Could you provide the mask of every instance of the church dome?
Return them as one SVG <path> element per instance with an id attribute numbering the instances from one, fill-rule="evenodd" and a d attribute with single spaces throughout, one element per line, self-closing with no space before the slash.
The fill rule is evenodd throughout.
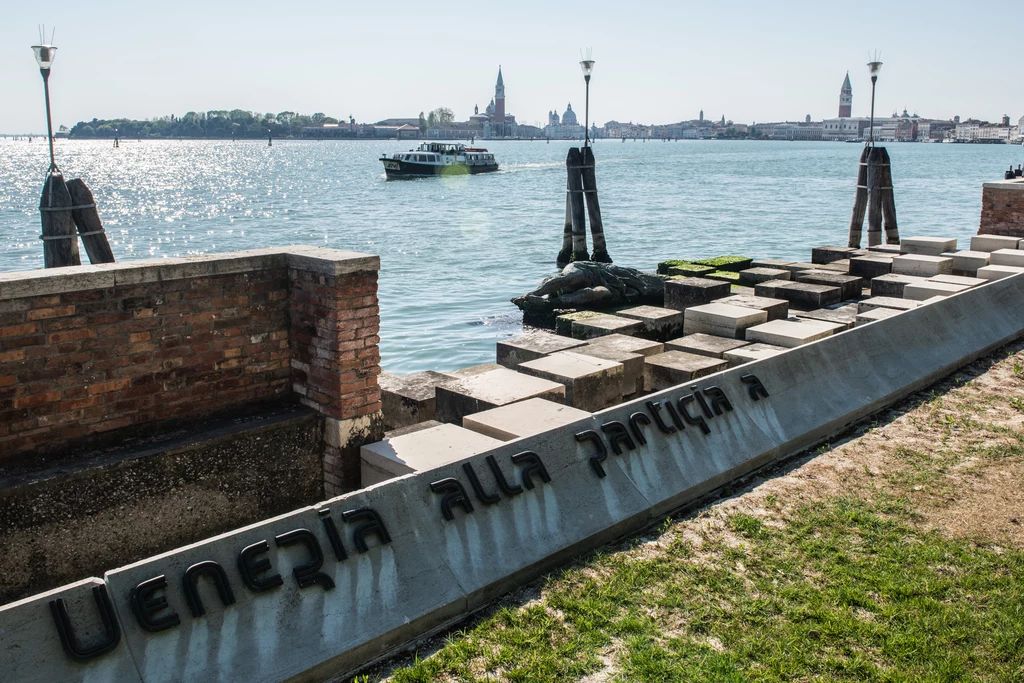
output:
<path id="1" fill-rule="evenodd" d="M 573 111 L 570 103 L 562 117 L 562 125 L 578 125 L 578 121 L 576 115 Z"/>

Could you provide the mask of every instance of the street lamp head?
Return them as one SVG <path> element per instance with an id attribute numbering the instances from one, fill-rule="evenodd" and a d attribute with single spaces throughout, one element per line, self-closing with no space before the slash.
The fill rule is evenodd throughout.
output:
<path id="1" fill-rule="evenodd" d="M 580 65 L 586 82 L 589 83 L 594 67 L 595 61 L 591 57 L 591 48 L 587 48 L 584 56 L 583 50 L 581 50 L 581 58 Z"/>
<path id="2" fill-rule="evenodd" d="M 872 77 L 876 78 L 881 68 L 882 64 L 879 58 L 880 54 L 876 51 L 874 55 L 869 57 L 870 60 L 867 65 L 869 68 L 870 73 Z"/>
<path id="3" fill-rule="evenodd" d="M 52 63 L 55 57 L 56 47 L 52 45 L 44 44 L 31 46 L 40 69 L 47 71 L 51 68 Z"/>

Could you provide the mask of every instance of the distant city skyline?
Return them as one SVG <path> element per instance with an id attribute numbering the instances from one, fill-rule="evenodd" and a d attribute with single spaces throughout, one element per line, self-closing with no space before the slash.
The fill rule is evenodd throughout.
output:
<path id="1" fill-rule="evenodd" d="M 29 47 L 36 39 L 36 23 L 56 26 L 57 53 L 51 83 L 55 127 L 93 118 L 151 118 L 218 109 L 315 112 L 369 122 L 448 107 L 463 121 L 490 102 L 496 70 L 501 64 L 507 90 L 506 108 L 523 124 L 546 126 L 549 112 L 572 104 L 582 123 L 584 86 L 579 67 L 579 47 L 592 47 L 597 62 L 591 92 L 591 122 L 628 121 L 656 124 L 695 119 L 702 108 L 709 120 L 727 119 L 742 123 L 829 118 L 836 115 L 837 84 L 850 71 L 854 116 L 868 115 L 871 89 L 865 64 L 869 50 L 881 49 L 883 63 L 875 115 L 883 117 L 904 109 L 932 118 L 970 117 L 992 121 L 1024 114 L 1024 61 L 1005 55 L 1020 42 L 1011 22 L 951 22 L 963 5 L 940 1 L 927 11 L 877 2 L 859 4 L 856 13 L 804 1 L 781 8 L 739 1 L 724 9 L 692 4 L 639 3 L 624 14 L 621 5 L 598 1 L 582 17 L 573 7 L 528 1 L 517 6 L 515 17 L 496 7 L 476 6 L 467 20 L 463 8 L 397 2 L 382 6 L 344 6 L 314 2 L 292 7 L 258 0 L 245 4 L 209 5 L 187 0 L 169 6 L 133 4 L 120 0 L 85 5 L 59 0 L 41 7 L 25 4 L 5 10 L 0 30 L 0 72 L 5 74 L 4 97 L 0 99 L 0 133 L 45 131 L 41 81 Z"/>

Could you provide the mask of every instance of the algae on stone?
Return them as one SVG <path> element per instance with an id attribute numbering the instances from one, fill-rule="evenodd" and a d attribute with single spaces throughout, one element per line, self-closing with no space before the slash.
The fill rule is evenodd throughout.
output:
<path id="1" fill-rule="evenodd" d="M 693 261 L 695 265 L 711 266 L 721 271 L 739 272 L 750 267 L 752 259 L 744 256 L 726 255 L 712 258 Z"/>

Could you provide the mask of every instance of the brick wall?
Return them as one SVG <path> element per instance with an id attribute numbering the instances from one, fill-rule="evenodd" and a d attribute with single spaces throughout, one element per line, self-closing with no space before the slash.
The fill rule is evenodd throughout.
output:
<path id="1" fill-rule="evenodd" d="M 983 184 L 982 210 L 978 234 L 1003 235 L 1024 238 L 1024 181 L 1000 181 Z"/>
<path id="2" fill-rule="evenodd" d="M 365 439 L 380 408 L 376 377 L 379 372 L 379 315 L 376 296 L 377 257 L 325 249 L 291 248 L 236 253 L 197 259 L 89 266 L 0 275 L 0 467 L 9 462 L 98 446 L 201 419 L 251 411 L 270 403 L 300 400 L 320 412 L 332 427 Z M 338 473 L 347 467 L 331 461 L 327 466 L 329 492 L 356 486 L 359 480 Z"/>

